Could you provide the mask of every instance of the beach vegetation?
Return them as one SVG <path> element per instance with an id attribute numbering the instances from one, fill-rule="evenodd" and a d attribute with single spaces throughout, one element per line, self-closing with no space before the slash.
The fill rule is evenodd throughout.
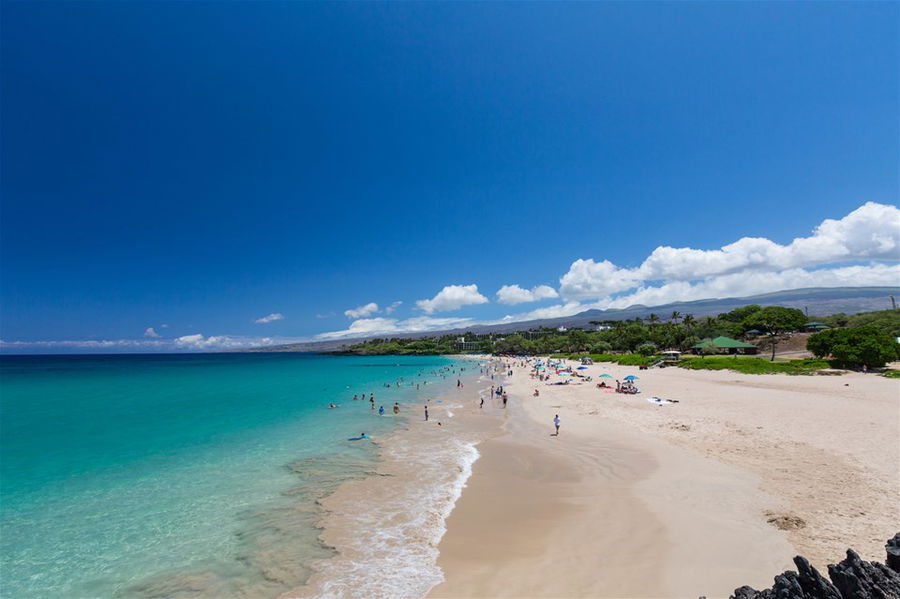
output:
<path id="1" fill-rule="evenodd" d="M 830 364 L 827 360 L 809 358 L 805 359 L 778 361 L 774 361 L 763 358 L 747 356 L 710 356 L 708 357 L 690 357 L 682 358 L 678 363 L 678 367 L 694 370 L 731 370 L 747 374 L 811 374 L 816 371 L 829 368 Z"/>
<path id="2" fill-rule="evenodd" d="M 770 369 L 744 358 L 716 356 L 718 348 L 703 345 L 702 339 L 713 339 L 723 336 L 746 341 L 773 351 L 776 345 L 804 327 L 809 318 L 798 309 L 749 305 L 718 315 L 695 318 L 689 314 L 642 319 L 594 321 L 589 328 L 561 330 L 547 327 L 513 332 L 447 334 L 433 337 L 371 339 L 343 348 L 340 353 L 371 355 L 426 355 L 472 353 L 551 356 L 559 359 L 589 357 L 596 362 L 613 362 L 630 366 L 652 365 L 660 360 L 658 353 L 667 350 L 693 351 L 698 357 L 687 356 L 681 361 L 684 368 L 732 369 L 750 373 L 791 372 L 799 373 L 830 366 L 824 359 L 831 359 L 836 367 L 856 367 L 863 364 L 875 368 L 900 357 L 895 339 L 900 335 L 900 311 L 894 310 L 816 318 L 834 328 L 811 335 L 808 349 L 819 359 L 811 361 L 779 361 L 775 355 L 762 360 L 774 364 Z"/>
<path id="3" fill-rule="evenodd" d="M 772 351 L 771 360 L 775 360 L 776 349 L 779 338 L 786 333 L 802 329 L 807 320 L 806 315 L 799 309 L 776 306 L 768 306 L 752 313 L 745 317 L 741 324 L 746 330 L 755 329 L 762 331 L 766 334 Z"/>
<path id="4" fill-rule="evenodd" d="M 830 329 L 811 335 L 807 341 L 807 349 L 819 358 L 830 357 L 834 364 L 839 367 L 856 368 L 864 366 L 868 368 L 878 368 L 900 357 L 900 346 L 894 337 L 874 326 L 868 325 L 852 328 Z"/>

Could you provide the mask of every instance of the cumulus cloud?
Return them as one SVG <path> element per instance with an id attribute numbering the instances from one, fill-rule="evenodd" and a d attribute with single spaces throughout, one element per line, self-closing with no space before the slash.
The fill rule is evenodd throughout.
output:
<path id="1" fill-rule="evenodd" d="M 556 298 L 560 296 L 555 289 L 547 285 L 541 285 L 534 287 L 530 290 L 522 288 L 518 285 L 503 285 L 496 293 L 499 303 L 509 305 L 538 301 L 543 299 Z"/>
<path id="2" fill-rule="evenodd" d="M 385 314 L 391 315 L 397 308 L 403 304 L 403 302 L 401 301 L 395 301 L 384 309 Z"/>
<path id="3" fill-rule="evenodd" d="M 467 305 L 475 305 L 487 303 L 490 301 L 478 292 L 477 285 L 474 284 L 470 285 L 452 285 L 446 286 L 431 299 L 424 299 L 416 301 L 416 306 L 427 314 L 431 314 L 435 312 L 448 311 L 455 310 Z"/>
<path id="4" fill-rule="evenodd" d="M 560 293 L 565 299 L 578 301 L 593 300 L 601 307 L 621 307 L 635 303 L 654 305 L 675 301 L 716 297 L 747 295 L 807 286 L 896 285 L 899 281 L 893 269 L 878 262 L 900 260 L 900 211 L 897 207 L 869 202 L 839 220 L 827 219 L 815 228 L 810 236 L 795 239 L 785 246 L 764 238 L 743 238 L 719 249 L 709 250 L 663 246 L 657 248 L 636 268 L 621 268 L 607 260 L 577 259 L 560 279 Z M 846 263 L 862 261 L 869 264 L 837 268 Z M 827 265 L 832 268 L 815 268 Z"/>
<path id="5" fill-rule="evenodd" d="M 144 333 L 144 337 L 151 338 L 159 338 L 160 336 L 154 329 L 153 327 L 147 327 Z"/>
<path id="6" fill-rule="evenodd" d="M 315 338 L 322 340 L 332 340 L 346 338 L 354 338 L 381 335 L 424 332 L 466 326 L 473 323 L 472 318 L 437 318 L 425 316 L 421 316 L 402 320 L 387 318 L 377 318 L 359 319 L 355 321 L 345 330 L 322 333 Z"/>
<path id="7" fill-rule="evenodd" d="M 266 324 L 277 321 L 283 320 L 285 317 L 280 313 L 272 313 L 260 318 L 259 318 L 254 321 L 257 324 Z"/>
<path id="8" fill-rule="evenodd" d="M 364 318 L 379 311 L 379 307 L 377 303 L 371 302 L 370 303 L 347 310 L 343 313 L 350 318 Z"/>

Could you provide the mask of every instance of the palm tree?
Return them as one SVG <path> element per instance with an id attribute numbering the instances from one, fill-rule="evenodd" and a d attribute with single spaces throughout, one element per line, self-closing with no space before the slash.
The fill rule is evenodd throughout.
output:
<path id="1" fill-rule="evenodd" d="M 648 320 L 651 324 L 655 324 L 659 322 L 660 319 L 658 315 L 654 313 L 651 313 L 648 318 Z"/>
<path id="2" fill-rule="evenodd" d="M 682 322 L 683 325 L 688 328 L 692 328 L 695 324 L 695 319 L 692 315 L 688 314 L 683 317 Z"/>
<path id="3" fill-rule="evenodd" d="M 673 311 L 670 318 L 672 322 L 676 322 L 679 320 L 678 319 L 682 318 L 682 314 L 681 313 L 677 311 Z"/>

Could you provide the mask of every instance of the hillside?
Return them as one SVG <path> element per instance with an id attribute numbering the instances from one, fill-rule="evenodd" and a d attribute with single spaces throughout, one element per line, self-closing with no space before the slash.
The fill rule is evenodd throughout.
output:
<path id="1" fill-rule="evenodd" d="M 637 305 L 622 309 L 590 310 L 566 317 L 489 325 L 477 325 L 465 328 L 404 334 L 374 335 L 363 337 L 247 349 L 248 352 L 321 352 L 338 349 L 345 345 L 377 337 L 413 338 L 469 331 L 477 334 L 502 333 L 542 328 L 573 327 L 590 327 L 592 322 L 608 320 L 616 321 L 647 317 L 653 313 L 664 319 L 674 311 L 699 317 L 717 315 L 745 305 L 758 304 L 763 306 L 776 305 L 801 309 L 811 315 L 824 316 L 840 313 L 849 314 L 891 308 L 891 296 L 900 299 L 900 287 L 846 287 L 842 288 L 814 288 L 798 289 L 738 298 L 719 298 L 666 304 L 652 307 Z"/>

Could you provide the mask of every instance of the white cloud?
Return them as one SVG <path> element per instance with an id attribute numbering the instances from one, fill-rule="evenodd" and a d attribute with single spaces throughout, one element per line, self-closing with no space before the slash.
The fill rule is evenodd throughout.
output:
<path id="1" fill-rule="evenodd" d="M 452 285 L 446 286 L 431 299 L 425 299 L 416 301 L 416 306 L 427 314 L 431 314 L 435 312 L 455 310 L 467 305 L 475 305 L 487 303 L 490 301 L 478 292 L 477 285 L 473 284 L 464 286 L 460 285 Z"/>
<path id="2" fill-rule="evenodd" d="M 352 318 L 364 318 L 379 311 L 379 307 L 377 303 L 372 302 L 352 309 L 349 309 L 344 312 L 345 316 Z"/>
<path id="3" fill-rule="evenodd" d="M 283 320 L 285 317 L 280 313 L 272 313 L 260 318 L 259 318 L 254 321 L 257 324 L 266 324 L 277 321 Z"/>
<path id="4" fill-rule="evenodd" d="M 543 299 L 556 298 L 560 296 L 552 287 L 545 285 L 541 285 L 534 287 L 530 290 L 525 289 L 517 285 L 504 285 L 498 290 L 496 294 L 499 303 L 509 305 L 538 301 Z"/>
<path id="5" fill-rule="evenodd" d="M 285 340 L 279 340 L 269 337 L 235 337 L 224 335 L 207 337 L 201 334 L 193 334 L 179 337 L 174 340 L 175 347 L 179 349 L 196 350 L 209 350 L 240 349 L 250 347 L 255 347 L 273 345 L 290 342 Z"/>
<path id="6" fill-rule="evenodd" d="M 809 287 L 892 286 L 900 285 L 900 264 L 869 264 L 832 268 L 823 268 L 812 270 L 797 268 L 774 273 L 766 272 L 735 273 L 709 278 L 700 282 L 674 281 L 658 286 L 641 287 L 630 294 L 590 307 L 623 308 L 636 304 L 651 306 L 680 301 L 687 301 L 712 298 L 739 297 L 779 291 L 789 289 Z"/>
<path id="7" fill-rule="evenodd" d="M 318 319 L 324 319 L 329 318 L 335 316 L 335 313 L 331 311 L 324 313 L 318 313 L 314 316 Z"/>
<path id="8" fill-rule="evenodd" d="M 592 299 L 627 290 L 636 287 L 641 281 L 635 271 L 630 269 L 621 269 L 607 260 L 596 262 L 592 259 L 577 259 L 570 267 L 569 271 L 560 278 L 560 294 L 567 299 Z"/>
<path id="9" fill-rule="evenodd" d="M 147 327 L 144 333 L 144 337 L 151 338 L 159 338 L 160 336 L 154 329 L 153 327 Z"/>
<path id="10" fill-rule="evenodd" d="M 900 211 L 897 207 L 869 202 L 839 220 L 827 219 L 815 228 L 811 236 L 794 239 L 790 244 L 781 245 L 765 238 L 744 238 L 715 250 L 658 246 L 638 268 L 621 268 L 606 260 L 578 259 L 560 279 L 560 295 L 569 300 L 595 300 L 600 307 L 620 307 L 636 303 L 651 305 L 694 299 L 748 295 L 807 286 L 897 285 L 900 279 L 890 280 L 892 271 L 873 261 L 900 260 Z M 810 270 L 817 267 L 865 260 L 870 265 Z M 631 293 L 613 299 L 609 296 L 626 291 Z"/>
<path id="11" fill-rule="evenodd" d="M 403 302 L 401 301 L 395 301 L 384 309 L 385 314 L 391 315 L 397 308 L 403 304 Z"/>
<path id="12" fill-rule="evenodd" d="M 320 334 L 316 338 L 320 340 L 330 340 L 346 338 L 353 338 L 404 333 L 414 333 L 460 327 L 472 324 L 473 320 L 469 318 L 437 318 L 425 316 L 421 316 L 402 320 L 387 318 L 373 318 L 356 320 L 345 330 L 329 332 Z"/>
<path id="13" fill-rule="evenodd" d="M 153 338 L 129 339 L 93 340 L 0 341 L 0 351 L 30 353 L 51 351 L 58 352 L 79 352 L 88 351 L 114 353 L 143 352 L 212 351 L 309 342 L 309 338 L 242 337 L 223 335 L 207 337 L 201 334 L 194 334 L 171 339 Z"/>

